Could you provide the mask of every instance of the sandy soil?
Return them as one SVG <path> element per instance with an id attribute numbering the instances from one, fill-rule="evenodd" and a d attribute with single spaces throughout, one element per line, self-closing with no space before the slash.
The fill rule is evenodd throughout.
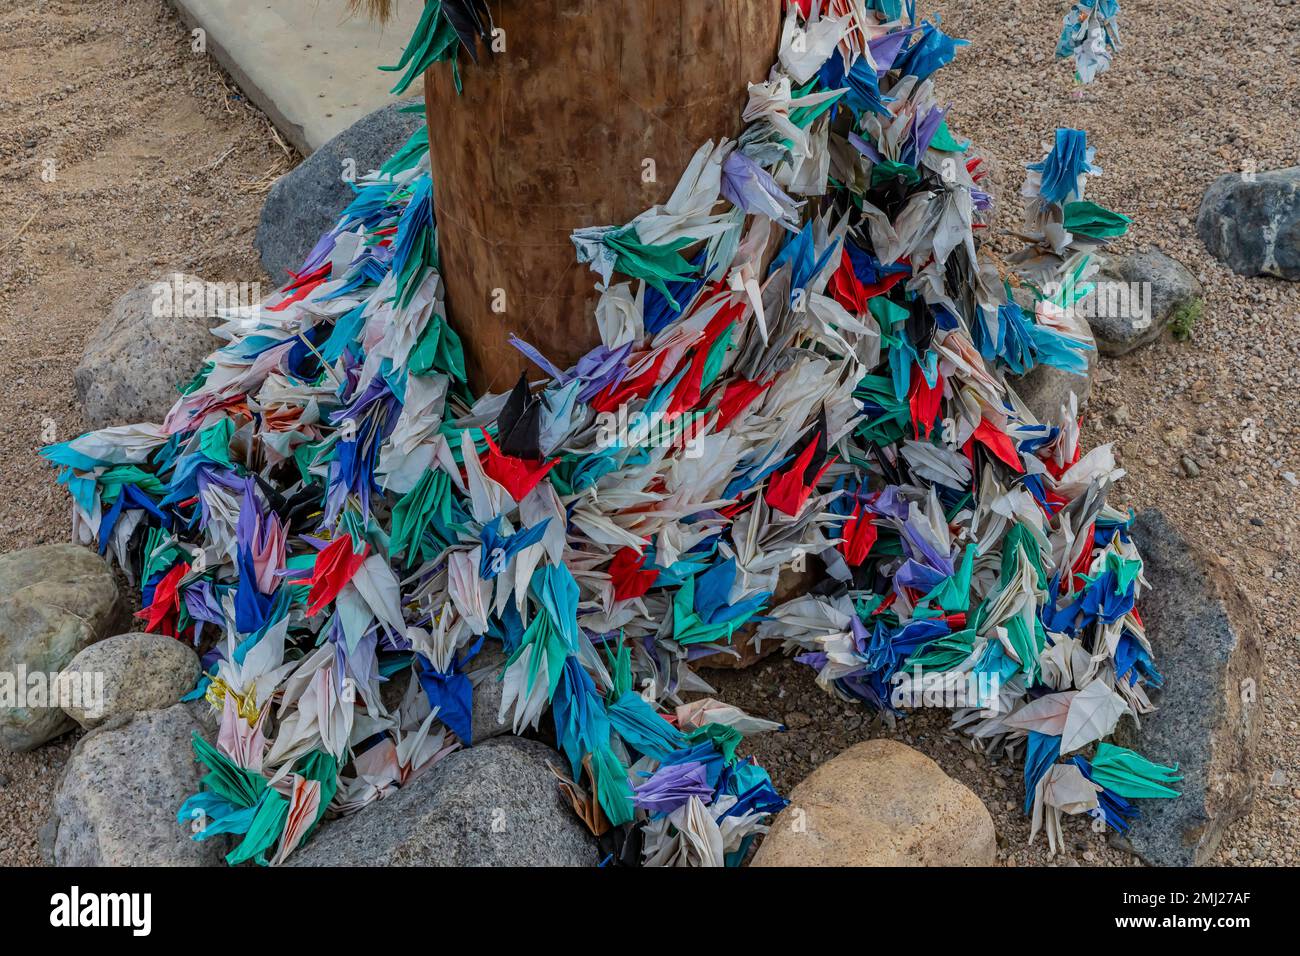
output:
<path id="1" fill-rule="evenodd" d="M 1265 644 L 1264 727 L 1255 810 L 1227 834 L 1217 861 L 1248 865 L 1297 863 L 1300 769 L 1295 738 L 1299 710 L 1288 681 L 1297 671 L 1296 531 L 1300 491 L 1281 476 L 1300 472 L 1295 396 L 1300 375 L 1300 284 L 1235 277 L 1205 253 L 1193 231 L 1204 187 L 1223 172 L 1282 167 L 1300 162 L 1294 115 L 1300 102 L 1300 5 L 1293 0 L 1247 0 L 1227 7 L 1182 0 L 1125 0 L 1124 49 L 1109 72 L 1079 97 L 1068 66 L 1051 58 L 1066 0 L 1024 0 L 1014 5 L 949 0 L 935 4 L 947 31 L 974 41 L 941 76 L 955 133 L 973 139 L 997 164 L 1001 230 L 1015 224 L 1023 162 L 1035 160 L 1058 124 L 1086 128 L 1106 175 L 1090 184 L 1091 198 L 1137 220 L 1118 252 L 1155 244 L 1188 266 L 1206 288 L 1206 314 L 1187 343 L 1164 341 L 1119 360 L 1103 360 L 1086 431 L 1086 443 L 1115 442 L 1129 474 L 1120 496 L 1131 507 L 1161 506 L 1191 538 L 1223 557 L 1258 609 Z M 68 525 L 66 499 L 36 455 L 40 445 L 81 431 L 70 377 L 84 342 L 116 296 L 162 270 L 181 269 L 214 281 L 264 279 L 251 246 L 262 189 L 292 162 L 261 117 L 208 58 L 191 53 L 184 28 L 160 0 L 8 1 L 0 12 L 0 332 L 0 403 L 7 439 L 0 446 L 0 549 L 64 539 Z M 816 688 L 806 667 L 780 660 L 716 679 L 724 698 L 791 725 L 791 732 L 755 739 L 750 747 L 787 791 L 818 763 L 858 740 L 888 732 L 920 748 L 984 798 L 998 823 L 1000 856 L 1009 866 L 1046 863 L 1045 846 L 1027 847 L 1018 769 L 972 754 L 946 732 L 941 714 L 921 714 L 886 732 Z M 71 744 L 67 738 L 30 755 L 0 755 L 0 865 L 37 863 L 36 835 Z M 1051 863 L 1124 865 L 1133 861 L 1074 820 L 1070 852 Z M 1201 463 L 1198 478 L 1184 478 L 1178 462 L 1186 454 Z M 44 159 L 55 159 L 56 181 L 41 181 Z M 994 237 L 994 248 L 1009 253 L 1016 242 Z M 1243 440 L 1249 419 L 1258 437 Z"/>

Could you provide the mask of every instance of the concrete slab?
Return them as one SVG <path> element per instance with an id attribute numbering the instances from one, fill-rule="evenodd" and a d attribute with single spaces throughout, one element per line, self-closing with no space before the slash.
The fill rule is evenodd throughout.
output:
<path id="1" fill-rule="evenodd" d="M 306 156 L 368 113 L 395 100 L 388 92 L 400 74 L 378 72 L 377 67 L 396 63 L 423 9 L 421 0 L 407 0 L 399 5 L 399 15 L 382 29 L 363 16 L 347 18 L 347 0 L 169 0 L 190 27 L 205 29 L 207 48 L 236 81 L 252 102 L 265 112 L 290 143 Z"/>

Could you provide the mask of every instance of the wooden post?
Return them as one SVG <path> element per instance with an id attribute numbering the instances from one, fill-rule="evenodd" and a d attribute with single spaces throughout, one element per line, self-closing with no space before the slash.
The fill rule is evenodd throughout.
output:
<path id="1" fill-rule="evenodd" d="M 490 6 L 506 49 L 474 64 L 462 59 L 463 93 L 456 93 L 449 64 L 437 64 L 425 78 L 439 253 L 451 321 L 464 341 L 470 380 L 476 391 L 508 389 L 525 369 L 538 373 L 508 342 L 511 332 L 531 343 L 564 368 L 599 342 L 594 316 L 596 274 L 577 262 L 569 234 L 583 226 L 622 225 L 646 208 L 666 200 L 695 150 L 707 140 L 739 135 L 747 83 L 764 81 L 777 53 L 781 0 L 503 0 Z"/>

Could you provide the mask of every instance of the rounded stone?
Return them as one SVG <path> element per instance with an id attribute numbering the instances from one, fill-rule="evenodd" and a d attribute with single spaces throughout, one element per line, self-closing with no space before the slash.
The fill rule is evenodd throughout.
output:
<path id="1" fill-rule="evenodd" d="M 996 837 L 992 818 L 976 794 L 946 775 L 933 760 L 897 741 L 878 739 L 857 744 L 823 764 L 793 790 L 790 805 L 778 815 L 754 858 L 752 866 L 989 866 L 996 862 Z"/>
<path id="2" fill-rule="evenodd" d="M 287 861 L 291 866 L 594 866 L 600 861 L 596 841 L 562 798 L 552 768 L 566 766 L 565 758 L 539 742 L 504 735 L 449 755 L 401 789 L 351 815 L 327 823 Z"/>
<path id="3" fill-rule="evenodd" d="M 1110 258 L 1095 280 L 1095 288 L 1081 305 L 1101 355 L 1120 356 L 1157 339 L 1181 311 L 1194 309 L 1203 296 L 1201 285 L 1185 267 L 1156 248 L 1126 256 Z"/>
<path id="4" fill-rule="evenodd" d="M 1247 276 L 1266 275 L 1300 282 L 1300 166 L 1255 173 L 1222 175 L 1211 184 L 1204 195 L 1196 223 L 1197 233 L 1209 252 L 1238 274 Z"/>
<path id="5" fill-rule="evenodd" d="M 56 677 L 80 651 L 112 633 L 123 614 L 123 605 L 109 564 L 90 550 L 71 544 L 54 544 L 0 554 L 0 746 L 13 751 L 31 750 L 76 726 L 56 701 Z"/>
<path id="6" fill-rule="evenodd" d="M 188 704 L 176 704 L 167 708 L 119 718 L 85 735 L 74 750 L 52 806 L 50 820 L 42 837 L 49 863 L 59 866 L 217 866 L 230 846 L 224 835 L 197 842 L 191 838 L 191 829 L 177 822 L 177 811 L 186 799 L 200 790 L 202 769 L 193 756 L 192 734 L 211 737 L 211 730 Z"/>
<path id="7" fill-rule="evenodd" d="M 195 687 L 201 665 L 194 651 L 180 641 L 163 635 L 133 632 L 111 637 L 90 646 L 79 653 L 58 677 L 58 685 L 65 712 L 86 729 L 92 729 L 114 717 L 169 707 Z M 67 703 L 80 697 L 80 703 Z"/>
<path id="8" fill-rule="evenodd" d="M 179 387 L 190 381 L 203 365 L 210 353 L 224 344 L 209 331 L 212 324 L 220 320 L 208 316 L 208 287 L 197 277 L 177 273 L 141 285 L 122 296 L 88 342 L 73 377 L 84 418 L 94 428 L 142 422 L 161 422 L 179 397 Z"/>

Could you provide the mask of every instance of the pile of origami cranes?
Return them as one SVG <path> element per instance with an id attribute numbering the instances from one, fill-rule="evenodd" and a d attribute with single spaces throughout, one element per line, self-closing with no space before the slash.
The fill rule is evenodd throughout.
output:
<path id="1" fill-rule="evenodd" d="M 162 423 L 106 428 L 44 450 L 73 499 L 75 537 L 120 564 L 141 588 L 144 627 L 206 648 L 199 697 L 220 715 L 217 740 L 194 744 L 210 773 L 177 817 L 199 839 L 231 835 L 229 862 L 281 863 L 325 818 L 356 813 L 472 742 L 474 659 L 490 650 L 503 654 L 501 720 L 525 734 L 551 715 L 567 796 L 613 863 L 735 866 L 785 803 L 762 768 L 738 752 L 745 735 L 779 727 L 712 698 L 689 664 L 753 634 L 798 655 L 828 692 L 892 716 L 898 691 L 925 677 L 954 687 L 977 675 L 984 699 L 964 701 L 953 721 L 982 748 L 1024 756 L 1025 807 L 1056 849 L 1063 815 L 1083 813 L 1123 831 L 1137 812 L 1131 798 L 1174 795 L 1175 772 L 1105 741 L 1122 718 L 1152 711 L 1146 690 L 1161 683 L 1135 602 L 1145 586 L 1127 515 L 1106 504 L 1120 471 L 1108 445 L 1082 454 L 1076 405 L 1038 422 L 1008 380 L 1041 363 L 1082 371 L 1094 344 L 1071 307 L 1089 291 L 1095 251 L 1129 222 L 1083 198 L 1094 155 L 1081 131 L 1062 129 L 1023 183 L 1025 250 L 1000 274 L 976 241 L 990 208 L 979 158 L 949 130 L 933 77 L 964 45 L 890 0 L 797 0 L 789 5 L 770 79 L 751 85 L 740 140 L 703 143 L 669 199 L 624 225 L 577 229 L 575 254 L 599 275 L 599 346 L 567 370 L 518 341 L 545 381 L 500 394 L 471 394 L 454 320 L 444 309 L 425 132 L 355 185 L 355 198 L 284 289 L 258 306 L 232 311 L 215 332 L 227 341 L 194 376 Z M 476 5 L 430 4 L 404 65 L 410 74 L 471 48 L 487 24 L 456 31 Z M 806 554 L 825 570 L 812 590 L 770 607 L 780 574 Z M 659 441 L 607 428 L 610 415 L 633 413 L 669 426 Z M 405 695 L 387 704 L 381 686 L 406 677 Z M 762 254 L 777 231 L 781 248 L 765 269 Z"/>

